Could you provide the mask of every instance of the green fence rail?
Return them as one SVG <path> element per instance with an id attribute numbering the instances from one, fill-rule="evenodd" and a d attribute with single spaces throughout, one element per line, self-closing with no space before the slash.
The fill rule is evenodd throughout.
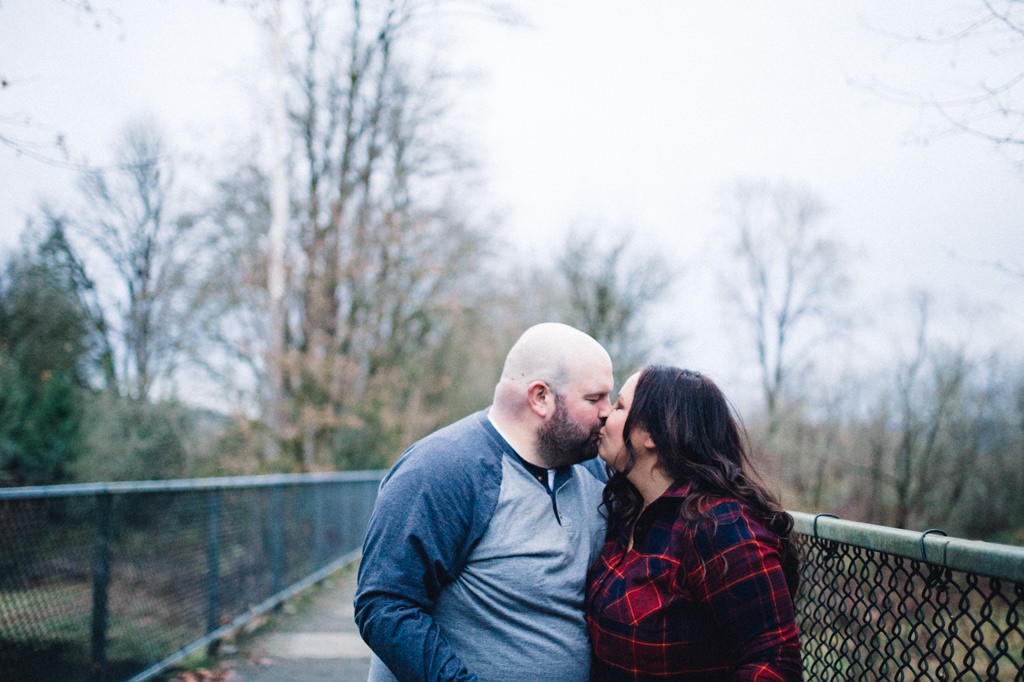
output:
<path id="1" fill-rule="evenodd" d="M 355 559 L 383 471 L 331 473 L 0 489 L 0 680 L 59 680 L 63 682 L 153 679 L 187 657 Z M 803 548 L 803 582 L 797 605 L 807 680 L 1024 680 L 1024 548 L 951 538 L 936 529 L 919 533 L 837 519 L 831 515 L 794 513 Z"/>
<path id="2" fill-rule="evenodd" d="M 330 473 L 51 486 L 0 489 L 0 680 L 49 680 L 65 682 L 151 679 L 250 620 L 358 558 L 362 537 L 383 472 Z"/>

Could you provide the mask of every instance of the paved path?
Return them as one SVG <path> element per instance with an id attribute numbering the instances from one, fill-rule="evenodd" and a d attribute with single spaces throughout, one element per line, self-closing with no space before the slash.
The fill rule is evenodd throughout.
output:
<path id="1" fill-rule="evenodd" d="M 355 566 L 338 573 L 294 600 L 269 617 L 265 625 L 251 634 L 240 636 L 236 642 L 222 646 L 221 668 L 235 671 L 227 679 L 237 682 L 313 682 L 330 680 L 334 682 L 366 682 L 369 665 L 369 650 L 359 636 L 354 622 L 352 601 L 355 588 Z"/>

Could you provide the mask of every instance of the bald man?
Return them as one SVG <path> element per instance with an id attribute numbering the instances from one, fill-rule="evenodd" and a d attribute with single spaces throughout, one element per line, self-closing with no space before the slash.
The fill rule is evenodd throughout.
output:
<path id="1" fill-rule="evenodd" d="M 605 478 L 595 460 L 598 431 L 611 410 L 612 364 L 607 352 L 590 336 L 564 324 L 546 323 L 529 328 L 510 349 L 490 407 L 439 430 L 413 445 L 401 456 L 382 483 L 364 543 L 355 602 L 357 625 L 374 654 L 369 680 L 472 680 L 510 682 L 544 679 L 572 682 L 588 681 L 590 654 L 583 611 L 586 575 L 603 543 L 606 525 L 598 510 Z"/>

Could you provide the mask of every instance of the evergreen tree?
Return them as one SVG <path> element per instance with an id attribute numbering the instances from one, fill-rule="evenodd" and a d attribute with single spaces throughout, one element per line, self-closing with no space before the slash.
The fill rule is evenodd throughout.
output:
<path id="1" fill-rule="evenodd" d="M 9 485 L 54 483 L 67 479 L 68 465 L 78 452 L 83 401 L 92 365 L 95 328 L 85 301 L 87 281 L 82 280 L 74 267 L 77 260 L 64 238 L 62 221 L 50 218 L 46 237 L 33 243 L 29 241 L 20 253 L 9 260 L 0 274 L 0 483 Z"/>

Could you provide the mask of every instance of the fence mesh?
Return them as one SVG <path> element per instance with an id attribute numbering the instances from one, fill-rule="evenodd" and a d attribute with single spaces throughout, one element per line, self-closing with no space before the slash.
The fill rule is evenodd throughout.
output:
<path id="1" fill-rule="evenodd" d="M 91 515 L 92 506 L 87 499 L 30 499 L 7 501 L 0 505 L 0 679 L 56 679 L 47 675 L 54 669 L 88 671 L 90 659 L 92 586 L 92 560 L 95 538 Z"/>
<path id="2" fill-rule="evenodd" d="M 0 680 L 78 681 L 129 679 L 176 653 L 324 567 L 359 548 L 380 475 L 341 480 L 288 478 L 288 483 L 159 489 L 127 490 L 6 500 L 0 490 Z"/>
<path id="3" fill-rule="evenodd" d="M 937 564 L 812 536 L 804 536 L 802 585 L 797 605 L 806 680 L 837 681 L 949 680 L 1024 681 L 1024 584 L 947 568 Z"/>
<path id="4" fill-rule="evenodd" d="M 239 623 L 241 618 L 358 550 L 383 471 L 351 474 L 292 476 L 99 486 L 62 486 L 21 491 L 0 489 L 0 680 L 77 682 L 142 678 L 222 626 Z M 797 602 L 806 680 L 945 680 L 1024 681 L 1024 549 L 963 541 L 971 566 L 925 559 L 923 535 L 838 520 L 829 537 L 819 537 L 817 517 L 795 513 L 803 540 L 802 588 Z"/>

